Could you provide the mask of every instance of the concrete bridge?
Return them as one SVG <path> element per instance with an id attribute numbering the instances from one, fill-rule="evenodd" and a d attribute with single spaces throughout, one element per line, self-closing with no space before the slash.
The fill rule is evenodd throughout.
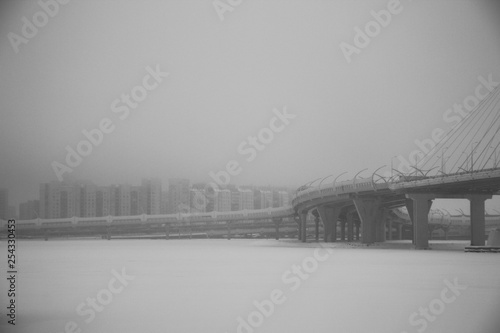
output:
<path id="1" fill-rule="evenodd" d="M 386 241 L 386 225 L 387 217 L 390 211 L 402 207 L 406 207 L 410 221 L 413 226 L 414 244 L 417 249 L 426 249 L 429 245 L 429 214 L 434 198 L 460 198 L 469 199 L 471 210 L 470 222 L 471 226 L 471 246 L 485 246 L 485 200 L 492 198 L 500 190 L 500 169 L 492 169 L 468 173 L 459 173 L 450 175 L 410 177 L 401 176 L 396 180 L 388 181 L 379 176 L 376 182 L 376 172 L 370 178 L 360 179 L 355 178 L 349 181 L 337 182 L 315 186 L 307 185 L 300 188 L 292 201 L 293 208 L 300 218 L 300 239 L 305 242 L 307 216 L 311 211 L 317 218 L 317 224 L 320 219 L 324 227 L 324 241 L 336 241 L 337 222 L 340 220 L 342 234 L 347 224 L 348 241 L 353 239 L 353 228 L 361 229 L 361 242 L 367 244 Z M 388 225 L 389 235 L 393 234 L 393 225 Z M 397 226 L 400 235 L 401 225 Z M 360 221 L 360 227 L 355 221 Z"/>

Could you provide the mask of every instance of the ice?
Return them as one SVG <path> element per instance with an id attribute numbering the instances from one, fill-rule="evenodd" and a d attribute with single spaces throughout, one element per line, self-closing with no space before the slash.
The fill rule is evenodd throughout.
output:
<path id="1" fill-rule="evenodd" d="M 5 278 L 0 281 L 2 306 L 0 332 L 43 333 L 80 332 L 100 333 L 127 332 L 246 332 L 398 332 L 467 332 L 500 333 L 500 255 L 491 253 L 464 253 L 455 242 L 442 242 L 433 246 L 435 250 L 423 251 L 412 250 L 411 245 L 395 242 L 373 247 L 353 247 L 342 244 L 301 243 L 295 240 L 54 240 L 44 241 L 18 240 L 17 315 L 15 327 L 7 324 L 6 310 L 8 285 Z M 428 308 L 431 304 L 438 307 L 433 318 L 412 326 L 408 318 L 420 308 Z M 282 292 L 280 304 L 274 304 L 267 316 L 258 311 L 254 303 L 269 304 L 273 292 Z M 96 298 L 100 292 L 101 300 L 108 302 L 90 321 L 88 298 Z M 449 290 L 445 292 L 445 297 L 455 296 L 453 301 L 446 303 L 440 301 L 443 290 L 454 281 L 464 288 L 455 295 Z M 0 250 L 4 255 L 0 266 L 6 275 L 6 242 L 0 242 Z M 129 277 L 123 285 L 115 277 L 123 272 Z M 89 311 L 84 316 L 76 312 L 77 306 Z M 65 330 L 65 324 L 75 322 L 77 328 Z M 122 285 L 121 292 L 109 292 L 112 279 L 114 291 Z M 301 275 L 293 273 L 293 265 L 300 268 Z M 254 318 L 255 327 L 249 324 L 249 316 Z M 413 319 L 425 318 L 419 315 Z"/>

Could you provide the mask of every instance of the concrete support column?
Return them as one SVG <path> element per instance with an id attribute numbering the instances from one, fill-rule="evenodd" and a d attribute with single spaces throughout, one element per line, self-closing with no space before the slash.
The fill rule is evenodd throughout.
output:
<path id="1" fill-rule="evenodd" d="M 434 196 L 427 194 L 407 194 L 406 196 L 413 201 L 413 215 L 414 239 L 414 244 L 416 249 L 429 249 L 429 242 L 428 237 L 429 233 L 428 224 L 428 217 Z"/>
<path id="2" fill-rule="evenodd" d="M 347 214 L 347 240 L 349 241 L 353 241 L 353 226 L 354 222 L 353 221 L 353 217 L 352 212 L 351 212 Z"/>
<path id="3" fill-rule="evenodd" d="M 471 246 L 485 246 L 485 201 L 493 197 L 490 195 L 471 195 L 467 197 L 470 202 L 470 209 L 471 231 Z"/>
<path id="4" fill-rule="evenodd" d="M 319 216 L 315 216 L 315 240 L 318 241 L 319 241 Z"/>
<path id="5" fill-rule="evenodd" d="M 381 202 L 380 198 L 365 198 L 355 197 L 353 199 L 358 215 L 361 220 L 361 226 L 362 230 L 361 241 L 364 244 L 370 244 L 375 242 L 375 225 Z"/>
<path id="6" fill-rule="evenodd" d="M 377 216 L 377 219 L 375 225 L 375 241 L 378 242 L 385 242 L 386 238 L 386 227 L 387 213 L 387 209 L 381 208 L 383 209 L 379 209 Z"/>
<path id="7" fill-rule="evenodd" d="M 346 222 L 345 220 L 341 220 L 340 223 L 340 231 L 341 235 L 340 237 L 341 241 L 345 241 L 345 230 Z"/>
<path id="8" fill-rule="evenodd" d="M 324 242 L 335 242 L 337 237 L 336 226 L 338 217 L 340 214 L 342 207 L 328 207 L 322 206 L 317 208 L 320 217 L 323 224 L 324 234 Z"/>
<path id="9" fill-rule="evenodd" d="M 393 232 L 392 219 L 389 219 L 387 223 L 388 225 L 388 231 L 387 238 L 388 240 L 392 240 L 393 238 Z"/>
<path id="10" fill-rule="evenodd" d="M 307 238 L 307 217 L 308 213 L 307 211 L 300 213 L 301 227 L 301 240 L 302 242 L 306 242 Z"/>
<path id="11" fill-rule="evenodd" d="M 295 217 L 295 221 L 297 224 L 297 230 L 298 232 L 297 231 L 298 237 L 297 235 L 299 242 L 301 239 L 301 221 L 300 217 L 296 218 Z"/>
<path id="12" fill-rule="evenodd" d="M 278 240 L 279 240 L 279 226 L 282 221 L 282 219 L 280 218 L 275 218 L 277 219 L 273 219 L 273 220 L 275 227 L 275 239 Z"/>
<path id="13" fill-rule="evenodd" d="M 397 227 L 397 238 L 398 240 L 402 240 L 403 237 L 402 236 L 403 225 L 402 224 L 398 224 Z"/>
<path id="14" fill-rule="evenodd" d="M 336 242 L 337 240 L 337 228 L 338 216 L 340 215 L 342 207 L 334 207 L 326 210 L 327 217 L 330 224 L 330 232 L 327 238 L 327 241 L 332 242 Z"/>
<path id="15" fill-rule="evenodd" d="M 405 200 L 405 205 L 407 209 L 412 226 L 413 233 L 412 234 L 412 244 L 416 245 L 415 244 L 415 236 L 416 232 L 415 231 L 414 212 L 414 205 L 413 200 L 407 197 Z M 403 237 L 399 238 L 402 239 L 402 238 Z"/>
<path id="16" fill-rule="evenodd" d="M 328 237 L 331 233 L 331 224 L 327 217 L 329 217 L 327 213 L 328 208 L 321 206 L 322 207 L 317 207 L 316 209 L 323 225 L 323 232 L 324 242 L 328 242 Z"/>
<path id="17" fill-rule="evenodd" d="M 169 239 L 170 229 L 170 224 L 166 223 L 165 226 L 165 239 L 167 240 Z"/>

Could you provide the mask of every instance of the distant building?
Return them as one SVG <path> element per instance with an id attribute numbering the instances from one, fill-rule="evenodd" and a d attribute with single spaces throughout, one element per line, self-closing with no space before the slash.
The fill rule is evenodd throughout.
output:
<path id="1" fill-rule="evenodd" d="M 15 205 L 9 205 L 8 208 L 8 218 L 11 219 L 18 219 L 17 210 Z"/>
<path id="2" fill-rule="evenodd" d="M 272 204 L 273 202 L 272 207 L 281 207 L 289 205 L 289 196 L 288 192 L 284 191 L 275 190 L 273 191 L 272 192 L 273 199 Z"/>
<path id="3" fill-rule="evenodd" d="M 234 188 L 235 189 L 230 189 L 231 201 L 231 211 L 237 211 L 241 210 L 241 201 L 240 199 L 241 193 L 238 189 Z"/>
<path id="4" fill-rule="evenodd" d="M 84 205 L 80 187 L 63 182 L 58 182 L 54 181 L 49 183 L 40 184 L 39 200 L 40 204 L 40 218 L 64 218 L 76 216 L 80 216 Z"/>
<path id="5" fill-rule="evenodd" d="M 274 207 L 282 207 L 290 204 L 290 193 L 284 188 L 261 187 L 247 186 L 243 188 L 229 185 L 225 188 L 214 188 L 202 183 L 193 184 L 191 188 L 189 179 L 169 179 L 168 191 L 162 191 L 161 179 L 156 178 L 143 179 L 138 187 L 124 184 L 105 186 L 97 186 L 90 182 L 80 182 L 70 183 L 53 181 L 49 183 L 40 184 L 39 200 L 26 202 L 20 205 L 19 212 L 23 219 L 46 218 L 93 217 L 116 216 L 172 214 L 183 212 L 192 212 L 233 211 L 255 209 L 264 209 Z M 15 212 L 9 214 L 8 199 L 8 193 L 5 189 L 0 191 L 0 213 L 4 216 L 16 216 Z"/>
<path id="6" fill-rule="evenodd" d="M 119 210 L 119 215 L 117 216 L 127 216 L 131 215 L 131 186 L 127 184 L 122 184 L 118 186 L 118 190 Z"/>
<path id="7" fill-rule="evenodd" d="M 162 191 L 161 197 L 160 214 L 167 214 L 168 210 L 168 192 L 166 191 Z"/>
<path id="8" fill-rule="evenodd" d="M 223 212 L 226 211 L 231 211 L 231 191 L 227 189 L 215 189 L 214 202 L 214 210 Z"/>
<path id="9" fill-rule="evenodd" d="M 110 216 L 114 215 L 112 208 L 112 196 L 113 186 L 99 186 L 96 191 L 96 217 Z"/>
<path id="10" fill-rule="evenodd" d="M 64 217 L 71 217 L 75 216 L 84 217 L 96 217 L 96 198 L 97 186 L 91 183 L 85 183 L 83 184 L 76 184 L 77 192 L 76 196 L 78 200 L 79 207 L 74 211 L 74 214 L 70 214 Z"/>
<path id="11" fill-rule="evenodd" d="M 3 188 L 1 188 L 0 191 L 0 219 L 7 220 L 9 219 L 9 215 L 8 208 L 9 207 L 8 200 L 8 190 Z"/>
<path id="12" fill-rule="evenodd" d="M 190 188 L 190 212 L 193 213 L 199 213 L 206 212 L 207 210 L 207 199 L 205 193 L 203 189 L 192 188 L 191 190 Z"/>
<path id="13" fill-rule="evenodd" d="M 162 186 L 160 178 L 151 178 L 149 179 L 142 179 L 141 190 L 140 190 L 142 194 L 139 199 L 140 206 L 144 208 L 141 214 L 156 215 L 160 214 L 161 210 L 162 196 Z"/>
<path id="14" fill-rule="evenodd" d="M 254 190 L 254 209 L 264 209 L 272 207 L 272 192 L 268 190 L 265 190 L 258 189 Z"/>
<path id="15" fill-rule="evenodd" d="M 239 189 L 239 204 L 240 210 L 247 210 L 254 209 L 254 194 L 252 190 L 246 189 Z"/>
<path id="16" fill-rule="evenodd" d="M 37 219 L 39 216 L 39 200 L 30 200 L 28 201 L 20 204 L 19 207 L 19 219 L 22 220 L 26 220 Z"/>
<path id="17" fill-rule="evenodd" d="M 168 213 L 172 214 L 184 211 L 190 211 L 190 181 L 187 179 L 180 179 L 176 178 L 174 179 L 169 179 L 168 198 Z"/>

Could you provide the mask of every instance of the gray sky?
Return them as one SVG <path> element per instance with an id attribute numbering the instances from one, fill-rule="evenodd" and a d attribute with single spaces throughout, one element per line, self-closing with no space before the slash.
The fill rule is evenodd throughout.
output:
<path id="1" fill-rule="evenodd" d="M 9 188 L 12 203 L 38 198 L 38 183 L 58 180 L 51 164 L 55 161 L 65 165 L 66 145 L 74 149 L 85 137 L 81 131 L 95 129 L 107 117 L 115 128 L 69 173 L 64 173 L 63 179 L 89 179 L 99 184 L 138 183 L 142 177 L 185 177 L 195 181 L 210 181 L 209 172 L 221 171 L 231 159 L 237 161 L 242 169 L 230 178 L 232 183 L 242 184 L 299 186 L 316 178 L 348 171 L 351 177 L 364 168 L 371 170 L 390 163 L 393 156 L 400 155 L 406 158 L 417 147 L 413 141 L 429 138 L 435 128 L 449 129 L 452 125 L 442 118 L 445 111 L 474 93 L 479 75 L 500 82 L 500 8 L 495 1 L 435 0 L 401 0 L 399 10 L 371 41 L 348 61 L 339 46 L 343 42 L 354 45 L 355 27 L 363 28 L 374 18 L 370 12 L 385 10 L 391 1 L 247 0 L 224 13 L 222 22 L 210 0 L 172 1 L 71 1 L 58 9 L 28 42 L 19 44 L 17 54 L 8 36 L 12 32 L 22 37 L 23 17 L 33 22 L 33 15 L 42 10 L 36 1 L 3 1 L 0 10 L 0 157 L 0 186 Z M 112 112 L 112 103 L 142 84 L 148 67 L 170 73 L 122 120 L 123 112 Z M 277 109 L 296 116 L 250 161 L 250 154 L 238 154 L 238 146 L 268 126 Z"/>

